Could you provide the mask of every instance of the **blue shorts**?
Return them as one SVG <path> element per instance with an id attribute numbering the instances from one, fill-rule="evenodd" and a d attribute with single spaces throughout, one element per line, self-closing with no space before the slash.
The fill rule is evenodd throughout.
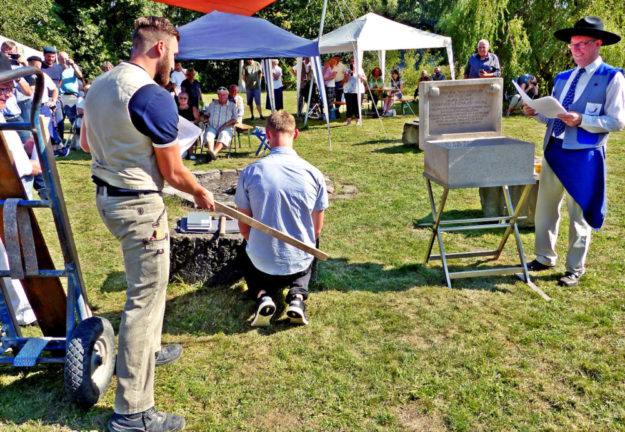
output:
<path id="1" fill-rule="evenodd" d="M 249 106 L 253 105 L 252 104 L 253 99 L 256 103 L 256 105 L 260 105 L 261 101 L 261 93 L 260 89 L 255 89 L 251 90 L 246 90 L 247 98 L 247 105 Z"/>

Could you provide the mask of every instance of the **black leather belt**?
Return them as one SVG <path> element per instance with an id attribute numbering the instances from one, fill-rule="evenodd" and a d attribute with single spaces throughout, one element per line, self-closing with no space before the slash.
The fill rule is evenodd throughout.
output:
<path id="1" fill-rule="evenodd" d="M 158 193 L 158 191 L 148 190 L 136 190 L 124 189 L 113 186 L 108 184 L 102 180 L 92 175 L 92 179 L 97 187 L 97 193 L 99 194 L 106 191 L 108 196 L 119 197 L 138 197 L 141 195 L 149 194 Z"/>
<path id="2" fill-rule="evenodd" d="M 102 193 L 105 189 L 108 196 L 117 197 L 138 197 L 142 195 L 157 193 L 157 191 L 137 191 L 133 190 L 121 189 L 109 185 L 107 186 L 97 186 L 97 193 Z"/>

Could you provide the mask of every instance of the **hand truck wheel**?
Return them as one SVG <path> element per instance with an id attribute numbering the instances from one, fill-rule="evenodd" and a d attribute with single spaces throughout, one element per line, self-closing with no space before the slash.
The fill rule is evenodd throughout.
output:
<path id="1" fill-rule="evenodd" d="M 77 403 L 86 407 L 94 405 L 105 392 L 111 381 L 115 366 L 115 340 L 113 328 L 108 320 L 98 317 L 91 317 L 79 323 L 69 343 L 66 358 L 64 373 L 65 389 L 71 399 Z"/>

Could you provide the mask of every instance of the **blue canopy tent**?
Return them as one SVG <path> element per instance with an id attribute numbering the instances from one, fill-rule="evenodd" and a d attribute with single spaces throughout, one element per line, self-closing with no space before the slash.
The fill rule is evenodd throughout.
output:
<path id="1" fill-rule="evenodd" d="M 321 64 L 318 43 L 295 35 L 260 18 L 214 11 L 178 28 L 181 35 L 177 59 L 184 60 L 214 60 L 262 58 L 265 76 L 270 77 L 271 64 L 270 59 L 280 57 L 295 58 L 310 57 L 314 75 L 318 86 L 323 104 L 330 140 L 330 131 L 328 109 Z M 271 105 L 273 110 L 275 105 L 272 79 L 267 79 L 266 82 Z M 300 81 L 298 76 L 298 88 Z"/>

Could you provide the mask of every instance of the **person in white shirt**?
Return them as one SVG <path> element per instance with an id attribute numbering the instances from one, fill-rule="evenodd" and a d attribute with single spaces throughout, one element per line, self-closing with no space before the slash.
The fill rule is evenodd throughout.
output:
<path id="1" fill-rule="evenodd" d="M 15 169 L 21 180 L 27 195 L 28 199 L 32 199 L 33 176 L 41 173 L 41 167 L 38 161 L 34 160 L 30 160 L 24 149 L 21 139 L 15 131 L 2 131 L 4 139 L 13 158 Z M 27 325 L 34 322 L 36 318 L 27 298 L 21 283 L 21 281 L 8 278 L 3 278 L 4 287 L 6 287 L 9 299 L 19 325 Z M 14 85 L 13 81 L 0 83 L 0 111 L 6 107 L 6 101 L 14 97 L 13 94 Z M 3 243 L 0 239 L 0 270 L 9 270 L 9 264 L 5 248 Z M 5 123 L 4 115 L 0 114 L 0 123 Z"/>
<path id="2" fill-rule="evenodd" d="M 186 79 L 186 70 L 182 68 L 182 63 L 178 61 L 175 63 L 174 72 L 173 70 L 170 77 L 170 81 L 175 84 L 175 93 L 176 97 L 182 90 L 181 87 L 182 82 Z"/>
<path id="3" fill-rule="evenodd" d="M 277 64 L 279 63 L 277 59 L 272 59 L 272 68 L 271 72 L 273 81 L 275 104 L 275 109 L 280 110 L 284 108 L 283 101 L 283 89 L 282 76 L 283 72 L 281 67 Z M 267 95 L 266 104 L 266 109 L 271 109 L 269 95 Z"/>

